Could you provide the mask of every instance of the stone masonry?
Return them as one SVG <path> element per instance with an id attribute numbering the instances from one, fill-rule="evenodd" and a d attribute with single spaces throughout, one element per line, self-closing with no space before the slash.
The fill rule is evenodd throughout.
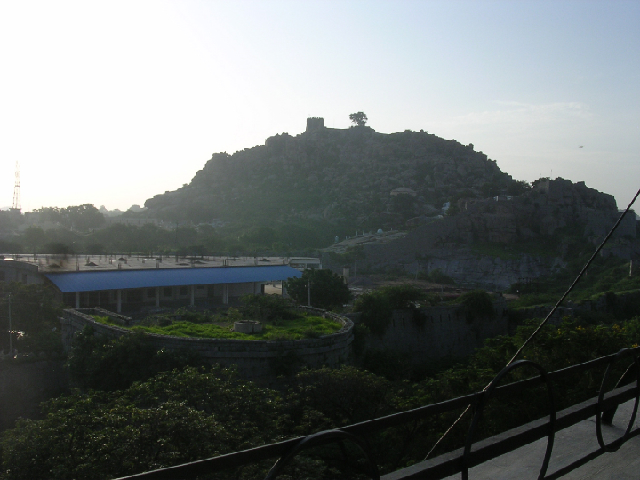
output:
<path id="1" fill-rule="evenodd" d="M 317 309 L 305 309 L 317 315 L 329 316 L 343 324 L 343 328 L 334 334 L 321 336 L 317 338 L 291 341 L 264 341 L 190 338 L 148 334 L 149 338 L 158 349 L 178 350 L 183 349 L 195 350 L 212 363 L 217 363 L 223 366 L 236 365 L 240 375 L 247 379 L 269 382 L 275 378 L 273 363 L 283 359 L 299 366 L 307 366 L 313 368 L 319 368 L 323 366 L 336 366 L 349 360 L 350 348 L 353 338 L 353 323 L 347 318 Z M 95 321 L 92 315 L 108 316 L 118 323 L 128 324 L 127 318 L 102 309 L 65 309 L 61 318 L 62 338 L 65 349 L 69 348 L 75 334 L 88 325 L 92 326 L 96 335 L 104 335 L 109 338 L 117 338 L 123 335 L 132 334 L 131 330 L 111 325 L 106 325 Z"/>

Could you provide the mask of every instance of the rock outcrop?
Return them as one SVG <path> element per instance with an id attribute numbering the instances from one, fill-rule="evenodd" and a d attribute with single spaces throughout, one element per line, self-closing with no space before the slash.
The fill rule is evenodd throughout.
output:
<path id="1" fill-rule="evenodd" d="M 533 188 L 520 196 L 499 196 L 483 199 L 462 198 L 456 205 L 457 212 L 416 228 L 391 242 L 376 242 L 375 234 L 361 244 L 362 258 L 358 261 L 361 269 L 395 269 L 399 267 L 410 273 L 427 272 L 438 269 L 461 284 L 501 290 L 516 282 L 523 282 L 548 274 L 565 265 L 565 259 L 570 256 L 569 245 L 578 241 L 593 244 L 600 243 L 620 216 L 613 197 L 585 186 L 583 182 L 574 183 L 563 179 L 534 181 Z M 627 215 L 601 254 L 630 259 L 639 256 L 635 215 Z M 325 255 L 324 265 L 332 266 L 332 255 Z M 326 250 L 341 253 L 346 252 L 337 245 Z M 492 247 L 490 252 L 483 252 L 484 245 Z"/>
<path id="2" fill-rule="evenodd" d="M 178 190 L 155 196 L 145 203 L 150 215 L 169 220 L 176 219 L 208 222 L 212 219 L 235 220 L 239 218 L 259 218 L 285 222 L 306 219 L 334 222 L 346 221 L 355 228 L 403 227 L 408 219 L 425 218 L 439 214 L 444 203 L 460 197 L 481 198 L 507 192 L 518 185 L 484 154 L 453 140 L 445 140 L 427 132 L 378 133 L 368 127 L 341 129 L 325 128 L 321 119 L 309 119 L 307 131 L 294 137 L 286 133 L 268 138 L 264 145 L 242 150 L 232 154 L 216 153 L 195 176 L 191 182 Z"/>

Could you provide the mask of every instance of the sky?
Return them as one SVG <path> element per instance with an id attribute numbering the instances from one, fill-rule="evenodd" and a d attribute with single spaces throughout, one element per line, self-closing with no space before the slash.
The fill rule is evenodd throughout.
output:
<path id="1" fill-rule="evenodd" d="M 324 117 L 327 127 L 348 128 L 350 112 L 365 111 L 371 127 L 381 133 L 423 129 L 440 137 L 473 144 L 517 180 L 532 181 L 541 177 L 563 177 L 613 195 L 623 209 L 640 187 L 640 0 L 575 1 L 479 0 L 303 0 L 180 0 L 74 1 L 0 0 L 0 207 L 12 206 L 15 166 L 19 163 L 22 212 L 46 206 L 63 207 L 87 203 L 122 210 L 189 182 L 215 152 L 233 152 L 258 145 L 276 133 L 302 134 L 309 116 Z"/>

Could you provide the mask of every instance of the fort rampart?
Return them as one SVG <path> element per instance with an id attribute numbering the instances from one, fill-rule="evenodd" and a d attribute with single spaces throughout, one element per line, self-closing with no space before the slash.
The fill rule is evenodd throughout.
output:
<path id="1" fill-rule="evenodd" d="M 323 366 L 335 366 L 348 361 L 353 335 L 353 323 L 347 318 L 321 310 L 304 308 L 312 314 L 333 318 L 344 326 L 337 332 L 310 339 L 279 341 L 212 339 L 177 337 L 153 334 L 146 334 L 158 349 L 178 350 L 185 349 L 196 351 L 211 363 L 217 363 L 223 366 L 236 365 L 240 375 L 251 380 L 269 381 L 284 369 L 291 369 L 304 366 L 319 368 Z M 131 330 L 97 322 L 91 315 L 108 316 L 114 323 L 129 324 L 130 318 L 97 308 L 65 309 L 61 318 L 63 346 L 68 350 L 75 334 L 88 325 L 92 326 L 96 335 L 103 335 L 109 338 L 117 338 L 123 335 L 132 334 Z"/>
<path id="2" fill-rule="evenodd" d="M 485 318 L 475 318 L 469 315 L 461 305 L 448 305 L 423 308 L 415 312 L 411 310 L 393 310 L 392 320 L 382 335 L 371 334 L 367 336 L 366 348 L 373 350 L 389 350 L 407 355 L 412 362 L 419 363 L 446 357 L 466 357 L 484 344 L 484 339 L 508 334 L 508 323 L 505 300 L 501 299 L 493 302 L 493 315 Z"/>

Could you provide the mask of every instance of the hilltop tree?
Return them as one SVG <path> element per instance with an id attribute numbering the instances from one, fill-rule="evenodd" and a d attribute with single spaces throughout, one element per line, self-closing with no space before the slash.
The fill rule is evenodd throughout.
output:
<path id="1" fill-rule="evenodd" d="M 358 112 L 354 113 L 353 113 L 349 115 L 349 117 L 352 122 L 353 123 L 358 126 L 365 126 L 365 125 L 368 120 L 368 119 L 365 113 L 361 111 Z"/>

